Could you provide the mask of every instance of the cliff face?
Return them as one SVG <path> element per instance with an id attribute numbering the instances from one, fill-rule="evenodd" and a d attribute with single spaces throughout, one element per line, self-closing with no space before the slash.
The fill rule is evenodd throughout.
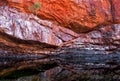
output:
<path id="1" fill-rule="evenodd" d="M 90 30 L 93 28 L 98 27 L 100 25 L 105 25 L 109 24 L 118 23 L 120 22 L 120 10 L 119 5 L 120 7 L 120 1 L 118 0 L 24 0 L 8 0 L 9 3 L 12 7 L 20 9 L 23 12 L 30 12 L 29 10 L 30 6 L 31 6 L 37 2 L 40 2 L 41 6 L 41 8 L 37 13 L 39 17 L 40 18 L 50 20 L 54 22 L 55 23 L 68 28 L 78 33 L 82 32 L 86 32 Z"/>
<path id="2" fill-rule="evenodd" d="M 117 48 L 118 45 L 119 47 L 120 41 L 119 43 L 120 37 L 120 24 L 119 26 L 120 20 L 120 7 L 119 9 L 120 4 L 120 0 L 0 0 L 0 27 L 1 39 L 1 43 L 3 43 L 6 45 L 11 46 L 11 45 L 20 47 L 24 47 L 26 46 L 18 45 L 14 42 L 12 42 L 12 43 L 2 35 L 7 35 L 13 37 L 12 41 L 13 40 L 17 40 L 30 41 L 45 43 L 52 46 L 60 46 L 65 45 L 74 39 L 74 40 L 81 41 L 85 48 L 86 44 L 86 42 L 99 47 L 101 45 L 108 45 L 108 42 L 110 42 L 109 46 L 116 46 L 113 48 Z M 30 9 L 34 4 L 39 3 L 40 9 L 33 13 Z M 112 44 L 115 42 L 113 41 L 118 42 L 116 44 Z M 103 27 L 104 31 L 100 29 Z M 4 42 L 6 41 L 10 43 L 8 43 Z M 14 43 L 15 45 L 12 44 Z"/>

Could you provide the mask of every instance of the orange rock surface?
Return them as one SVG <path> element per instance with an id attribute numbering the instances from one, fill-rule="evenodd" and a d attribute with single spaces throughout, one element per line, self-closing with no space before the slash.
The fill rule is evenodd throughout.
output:
<path id="1" fill-rule="evenodd" d="M 93 28 L 98 27 L 100 25 L 104 25 L 114 23 L 119 23 L 120 21 L 120 0 L 7 0 L 10 5 L 10 6 L 15 7 L 19 9 L 23 12 L 30 12 L 29 7 L 36 3 L 36 2 L 40 2 L 41 4 L 41 8 L 37 13 L 37 14 L 40 18 L 50 20 L 57 24 L 68 28 L 78 33 L 82 32 L 86 32 L 92 29 Z"/>

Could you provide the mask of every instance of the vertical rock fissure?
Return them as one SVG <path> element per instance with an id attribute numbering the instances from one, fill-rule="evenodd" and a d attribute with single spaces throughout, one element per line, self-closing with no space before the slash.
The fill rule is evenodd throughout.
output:
<path id="1" fill-rule="evenodd" d="M 112 18 L 112 22 L 115 22 L 115 17 L 114 19 L 115 15 L 115 9 L 114 5 L 113 0 L 109 0 L 110 4 L 111 8 L 110 6 Z"/>

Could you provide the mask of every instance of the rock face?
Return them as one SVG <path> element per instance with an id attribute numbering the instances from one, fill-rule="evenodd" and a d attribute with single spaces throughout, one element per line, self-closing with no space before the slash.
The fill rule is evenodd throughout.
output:
<path id="1" fill-rule="evenodd" d="M 71 30 L 64 28 L 60 26 L 58 26 L 49 21 L 40 19 L 37 17 L 31 14 L 24 13 L 18 12 L 18 10 L 10 8 L 7 6 L 1 6 L 0 9 L 1 13 L 0 11 L 0 32 L 3 32 L 14 37 L 24 40 L 30 40 L 37 41 L 49 44 L 58 46 L 59 45 L 66 41 L 68 41 L 78 36 L 78 34 L 74 32 L 71 31 Z"/>
<path id="2" fill-rule="evenodd" d="M 40 18 L 50 20 L 54 22 L 55 23 L 68 28 L 78 33 L 82 32 L 86 32 L 90 30 L 99 26 L 100 25 L 105 25 L 109 24 L 118 23 L 120 22 L 120 10 L 119 5 L 120 7 L 120 1 L 118 0 L 24 0 L 7 0 L 10 6 L 16 8 L 20 9 L 23 12 L 30 12 L 29 8 L 37 2 L 40 2 L 41 6 L 41 8 L 37 13 L 39 17 Z"/>
<path id="3" fill-rule="evenodd" d="M 0 31 L 8 34 L 17 38 L 19 38 L 23 40 L 29 40 L 40 41 L 40 42 L 58 46 L 64 42 L 69 41 L 78 37 L 79 35 L 77 33 L 90 31 L 98 27 L 102 27 L 105 25 L 111 24 L 112 25 L 119 23 L 120 19 L 119 10 L 120 12 L 119 4 L 120 6 L 120 1 L 118 0 L 104 0 L 106 1 L 100 0 L 99 1 L 93 0 L 71 0 L 53 0 L 55 1 L 41 0 L 6 0 L 4 1 L 2 0 L 0 10 L 3 12 L 0 12 Z M 36 12 L 38 13 L 36 13 L 38 17 L 32 15 L 32 11 L 30 11 L 29 7 L 39 2 L 41 5 L 41 9 Z M 2 6 L 4 4 L 7 6 Z M 68 28 L 70 29 L 65 29 Z"/>
<path id="4" fill-rule="evenodd" d="M 114 24 L 110 25 L 104 26 L 98 29 L 93 31 L 86 34 L 80 34 L 80 35 L 79 37 L 75 39 L 65 43 L 62 45 L 60 46 L 67 48 L 65 47 L 70 48 L 77 48 L 81 49 L 96 50 L 101 50 L 100 53 L 104 54 L 105 52 L 103 51 L 111 51 L 111 52 L 115 50 L 120 50 L 120 24 Z M 97 54 L 99 53 L 97 52 L 93 52 Z M 90 55 L 90 52 L 89 53 Z"/>
<path id="5" fill-rule="evenodd" d="M 113 49 L 117 49 L 120 43 L 120 27 L 119 25 L 120 17 L 119 13 L 120 9 L 119 10 L 120 1 L 118 0 L 104 0 L 106 1 L 100 0 L 98 1 L 94 0 L 90 1 L 90 0 L 62 0 L 56 0 L 52 1 L 44 0 L 16 0 L 1 0 L 0 13 L 0 23 L 1 43 L 3 43 L 6 45 L 15 47 L 17 46 L 22 48 L 25 47 L 23 44 L 18 45 L 18 42 L 17 44 L 13 41 L 12 44 L 9 40 L 9 38 L 6 40 L 7 37 L 2 36 L 4 35 L 8 35 L 14 38 L 13 39 L 13 40 L 17 40 L 18 39 L 29 42 L 30 41 L 44 43 L 48 44 L 48 46 L 41 45 L 44 47 L 49 47 L 49 45 L 53 46 L 67 46 L 66 44 L 70 43 L 73 47 L 77 40 L 78 41 L 80 41 L 76 43 L 81 45 L 81 43 L 84 48 L 93 48 L 91 47 L 102 49 L 109 49 L 107 50 Z M 40 3 L 42 8 L 35 13 L 28 9 L 33 5 L 37 4 L 35 3 Z M 85 33 L 79 33 L 81 32 L 87 32 Z M 8 42 L 6 44 L 5 40 L 6 41 Z M 71 41 L 74 42 L 74 43 L 71 43 Z"/>
<path id="6" fill-rule="evenodd" d="M 103 71 L 103 74 L 112 70 L 117 73 L 119 73 L 120 67 L 120 6 L 120 0 L 0 0 L 0 77 L 10 73 L 17 70 L 30 69 L 40 69 L 39 72 L 43 70 L 47 70 L 40 76 L 47 77 L 53 79 L 54 76 L 55 81 L 72 81 L 77 78 L 79 78 L 80 73 L 85 73 L 89 75 Z M 30 10 L 31 6 L 36 4 L 42 8 L 34 12 Z M 89 70 L 91 70 L 91 74 L 89 74 Z M 65 77 L 69 77 L 66 80 Z M 38 3 L 41 4 L 42 5 L 38 5 Z M 82 81 L 84 80 L 79 80 Z"/>

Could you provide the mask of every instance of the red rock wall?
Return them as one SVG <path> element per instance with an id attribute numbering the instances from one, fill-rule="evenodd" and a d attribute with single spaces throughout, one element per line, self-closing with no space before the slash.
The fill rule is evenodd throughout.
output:
<path id="1" fill-rule="evenodd" d="M 120 0 L 8 0 L 10 6 L 18 8 L 24 12 L 28 12 L 29 11 L 29 7 L 33 4 L 37 2 L 40 2 L 41 4 L 41 11 L 40 9 L 37 13 L 39 17 L 44 19 L 51 20 L 55 23 L 68 28 L 73 30 L 74 31 L 78 33 L 83 32 L 89 31 L 92 28 L 98 27 L 100 25 L 104 25 L 114 23 L 119 23 L 120 21 Z"/>
<path id="2" fill-rule="evenodd" d="M 117 27 L 119 31 L 120 15 L 120 7 L 119 9 L 120 4 L 120 0 L 0 0 L 0 11 L 1 9 L 0 16 L 0 32 L 3 32 L 12 36 L 23 40 L 31 40 L 58 46 L 64 43 L 65 42 L 72 40 L 81 36 L 80 32 L 84 32 L 89 33 L 88 32 L 100 27 L 107 27 L 111 26 L 115 25 L 119 24 L 118 25 Z M 42 8 L 35 13 L 33 13 L 28 9 L 37 2 L 40 2 Z M 6 6 L 2 6 L 5 2 Z M 83 33 L 82 37 L 84 34 L 87 35 L 85 33 Z M 88 39 L 89 42 L 89 38 L 86 39 L 87 40 Z M 116 32 L 117 31 L 113 32 L 116 33 Z M 81 37 L 80 37 L 81 39 L 83 38 Z M 107 33 L 107 28 L 106 31 Z"/>

